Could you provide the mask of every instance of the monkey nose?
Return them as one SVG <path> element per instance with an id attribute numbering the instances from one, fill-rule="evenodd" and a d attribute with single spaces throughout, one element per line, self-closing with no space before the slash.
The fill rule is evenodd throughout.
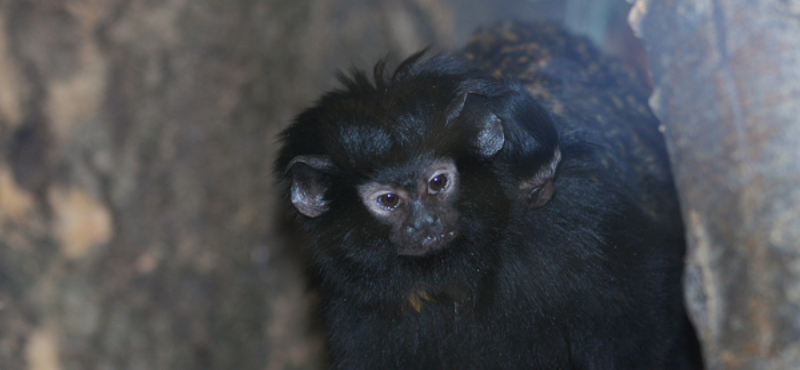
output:
<path id="1" fill-rule="evenodd" d="M 441 226 L 437 223 L 433 221 L 428 222 L 410 224 L 405 227 L 405 231 L 408 236 L 413 239 L 417 239 L 426 237 L 426 235 L 432 235 L 440 233 Z"/>
<path id="2" fill-rule="evenodd" d="M 440 219 L 436 216 L 431 214 L 424 214 L 418 216 L 406 227 L 406 231 L 410 233 L 422 231 L 433 227 L 437 225 Z"/>

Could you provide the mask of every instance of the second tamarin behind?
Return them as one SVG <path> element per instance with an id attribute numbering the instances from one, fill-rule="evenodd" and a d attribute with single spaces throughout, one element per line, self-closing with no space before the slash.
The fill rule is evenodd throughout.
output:
<path id="1" fill-rule="evenodd" d="M 321 295 L 320 312 L 326 328 L 333 369 L 700 369 L 697 343 L 682 305 L 681 276 L 684 245 L 678 209 L 662 139 L 656 121 L 646 106 L 645 90 L 613 62 L 599 55 L 585 40 L 572 37 L 552 26 L 506 23 L 479 35 L 459 55 L 413 56 L 388 75 L 380 63 L 370 78 L 360 71 L 342 79 L 342 88 L 324 95 L 313 107 L 300 114 L 282 136 L 283 145 L 276 166 L 287 198 L 297 211 L 297 219 L 309 240 L 311 271 Z"/>

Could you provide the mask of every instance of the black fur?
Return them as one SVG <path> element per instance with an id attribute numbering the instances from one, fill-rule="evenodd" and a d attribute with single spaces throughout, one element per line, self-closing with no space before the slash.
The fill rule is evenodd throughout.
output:
<path id="1" fill-rule="evenodd" d="M 403 63 L 392 76 L 385 76 L 382 64 L 377 65 L 372 81 L 360 71 L 342 79 L 343 89 L 324 95 L 314 107 L 302 113 L 282 135 L 283 145 L 276 167 L 288 198 L 314 209 L 297 216 L 310 241 L 312 271 L 318 275 L 322 318 L 326 325 L 333 369 L 700 369 L 696 342 L 683 310 L 680 286 L 683 246 L 681 229 L 652 215 L 636 198 L 645 186 L 629 176 L 631 164 L 618 161 L 609 164 L 605 151 L 611 150 L 603 132 L 591 128 L 591 123 L 567 121 L 533 99 L 521 83 L 494 79 L 454 56 L 436 56 L 424 61 L 420 53 Z M 366 182 L 402 183 L 433 161 L 444 157 L 455 162 L 459 180 L 454 209 L 458 236 L 445 247 L 414 256 L 400 254 L 390 235 L 393 227 L 372 215 L 359 197 L 358 187 Z M 502 148 L 495 152 L 493 136 L 481 142 L 482 132 L 494 116 L 500 119 Z M 554 182 L 555 195 L 542 196 L 549 175 L 543 175 L 551 164 L 558 164 Z"/>

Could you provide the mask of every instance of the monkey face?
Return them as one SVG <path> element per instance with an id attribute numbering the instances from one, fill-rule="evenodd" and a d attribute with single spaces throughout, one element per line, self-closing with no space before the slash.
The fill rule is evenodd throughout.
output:
<path id="1" fill-rule="evenodd" d="M 426 171 L 414 171 L 420 174 L 406 186 L 399 185 L 399 182 L 387 183 L 376 181 L 365 183 L 357 188 L 363 203 L 372 215 L 391 227 L 391 240 L 397 247 L 397 253 L 401 255 L 421 255 L 431 251 L 446 247 L 457 235 L 456 224 L 459 216 L 454 203 L 458 190 L 458 172 L 454 163 L 450 160 L 436 160 L 424 167 Z"/>
<path id="2" fill-rule="evenodd" d="M 359 261 L 372 266 L 396 260 L 395 256 L 420 256 L 442 251 L 441 255 L 469 254 L 480 248 L 491 249 L 491 238 L 508 218 L 511 207 L 538 208 L 547 203 L 555 192 L 553 180 L 559 160 L 558 137 L 551 118 L 544 109 L 533 101 L 522 85 L 497 80 L 444 57 L 418 62 L 418 55 L 406 61 L 390 78 L 378 67 L 372 84 L 362 72 L 343 79 L 344 89 L 328 93 L 313 107 L 303 112 L 282 135 L 284 145 L 276 164 L 289 198 L 299 214 L 314 247 L 348 261 Z"/>

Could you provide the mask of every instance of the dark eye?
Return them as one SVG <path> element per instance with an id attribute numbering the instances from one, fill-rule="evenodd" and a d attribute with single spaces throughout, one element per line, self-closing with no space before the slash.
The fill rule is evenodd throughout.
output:
<path id="1" fill-rule="evenodd" d="M 448 177 L 444 174 L 440 174 L 430 179 L 428 184 L 430 193 L 437 193 L 441 191 L 446 188 L 448 181 Z"/>
<path id="2" fill-rule="evenodd" d="M 398 206 L 400 202 L 400 197 L 396 194 L 392 193 L 388 193 L 382 195 L 377 198 L 377 203 L 381 206 L 388 209 L 393 209 Z"/>

